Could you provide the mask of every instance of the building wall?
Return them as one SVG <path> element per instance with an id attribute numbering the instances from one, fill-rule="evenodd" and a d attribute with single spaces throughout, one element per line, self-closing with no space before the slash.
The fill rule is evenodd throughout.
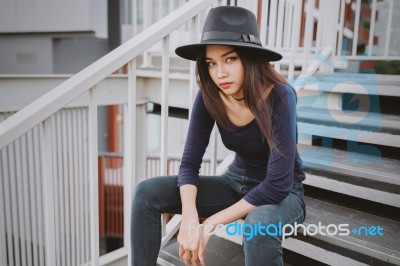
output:
<path id="1" fill-rule="evenodd" d="M 74 74 L 86 67 L 108 53 L 108 41 L 105 39 L 100 39 L 93 36 L 81 37 L 71 37 L 53 38 L 52 36 L 38 35 L 30 35 L 0 36 L 0 74 Z"/>
<path id="2" fill-rule="evenodd" d="M 77 31 L 95 31 L 99 37 L 107 38 L 107 0 L 71 0 L 65 1 L 43 0 L 2 0 L 0 3 L 0 33 L 15 33 L 38 32 L 54 32 Z"/>
<path id="3" fill-rule="evenodd" d="M 105 39 L 100 39 L 93 37 L 74 37 L 69 38 L 57 38 L 53 40 L 53 50 L 52 50 L 54 58 L 53 73 L 56 74 L 72 74 L 77 73 L 109 52 L 108 49 L 108 41 Z"/>
<path id="4" fill-rule="evenodd" d="M 4 36 L 0 38 L 0 74 L 47 74 L 52 73 L 53 65 L 52 40 L 50 37 L 30 36 Z"/>
<path id="5" fill-rule="evenodd" d="M 29 1 L 21 0 L 2 0 L 0 6 L 0 32 L 28 32 L 75 31 L 90 30 L 90 23 L 89 0 L 75 0 L 63 1 L 41 0 L 33 0 Z"/>
<path id="6" fill-rule="evenodd" d="M 89 65 L 108 52 L 107 41 L 107 0 L 71 0 L 65 1 L 43 0 L 0 0 L 0 74 L 74 74 Z"/>

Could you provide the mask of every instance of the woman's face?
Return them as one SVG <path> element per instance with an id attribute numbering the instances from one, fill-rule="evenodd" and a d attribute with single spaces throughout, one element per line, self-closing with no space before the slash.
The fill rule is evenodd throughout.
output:
<path id="1" fill-rule="evenodd" d="M 237 53 L 233 48 L 229 46 L 217 45 L 208 45 L 206 48 L 206 63 L 208 67 L 209 74 L 214 82 L 223 93 L 228 96 L 234 95 L 237 99 L 243 96 L 244 67 Z"/>

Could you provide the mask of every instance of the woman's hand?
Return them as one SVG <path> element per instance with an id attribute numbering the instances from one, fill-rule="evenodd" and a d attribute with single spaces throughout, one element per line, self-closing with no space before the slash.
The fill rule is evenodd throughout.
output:
<path id="1" fill-rule="evenodd" d="M 215 229 L 215 227 L 208 219 L 204 221 L 202 225 L 199 244 L 199 248 L 198 255 L 200 262 L 202 266 L 205 266 L 205 251 L 210 238 L 213 233 Z"/>
<path id="2" fill-rule="evenodd" d="M 190 213 L 182 214 L 182 220 L 181 225 L 179 231 L 177 240 L 179 244 L 179 256 L 184 262 L 186 266 L 192 265 L 197 266 L 199 261 L 199 252 L 200 242 L 203 231 L 201 226 L 199 223 L 199 219 L 196 211 Z"/>

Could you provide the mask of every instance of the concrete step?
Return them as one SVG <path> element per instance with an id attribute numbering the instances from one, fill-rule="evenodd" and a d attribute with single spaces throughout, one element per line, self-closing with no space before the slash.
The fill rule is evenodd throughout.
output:
<path id="1" fill-rule="evenodd" d="M 313 261 L 330 265 L 400 265 L 400 247 L 398 243 L 400 228 L 400 222 L 398 221 L 386 218 L 345 207 L 332 203 L 306 196 L 305 200 L 307 208 L 307 212 L 304 227 L 299 226 L 295 234 L 283 241 L 283 247 L 287 250 L 307 257 Z M 238 235 L 231 236 L 226 234 L 224 228 L 218 232 L 218 235 L 240 245 L 242 236 Z M 295 265 L 312 265 L 310 264 L 295 263 Z M 239 220 L 239 223 L 243 224 L 245 220 Z"/>
<path id="2" fill-rule="evenodd" d="M 381 145 L 392 147 L 400 148 L 400 135 L 382 132 L 370 131 L 361 130 L 356 128 L 349 128 L 337 126 L 320 124 L 309 123 L 305 122 L 297 122 L 299 135 L 300 134 L 305 134 L 305 136 L 317 136 L 356 142 L 368 144 Z M 303 143 L 303 139 L 306 140 L 308 139 L 300 135 L 299 136 L 299 143 Z M 379 151 L 374 152 L 378 155 Z M 374 148 L 371 146 L 372 150 Z"/>
<path id="3" fill-rule="evenodd" d="M 210 241 L 206 249 L 205 262 L 206 265 L 215 266 L 245 266 L 245 261 L 243 247 L 238 244 L 216 236 L 211 236 Z M 179 246 L 175 239 L 172 239 L 169 244 L 160 251 L 159 255 L 159 259 L 157 265 L 160 266 L 169 265 L 184 266 L 184 263 L 180 260 L 178 252 Z M 310 265 L 310 260 L 305 257 L 302 257 L 296 254 L 291 254 L 289 250 L 284 250 L 284 266 L 291 266 L 294 259 L 301 260 L 308 262 L 307 265 Z M 312 261 L 314 265 L 323 265 L 321 264 L 314 264 L 316 261 Z"/>
<path id="4" fill-rule="evenodd" d="M 330 110 L 321 108 L 303 107 L 298 107 L 297 110 L 298 122 L 311 123 L 322 125 L 353 129 L 392 134 L 396 135 L 400 135 L 400 116 L 394 115 L 369 112 L 352 111 Z"/>
<path id="5" fill-rule="evenodd" d="M 306 178 L 304 184 L 317 188 L 365 200 L 400 208 L 400 161 L 348 151 L 343 151 L 335 149 L 298 144 L 298 148 L 306 173 Z"/>
<path id="6" fill-rule="evenodd" d="M 400 116 L 396 115 L 383 114 L 370 112 L 363 112 L 357 111 L 353 112 L 337 110 L 331 110 L 319 108 L 305 107 L 298 107 L 297 111 L 298 117 L 298 129 L 300 134 L 303 133 L 306 137 L 311 135 L 336 139 L 381 145 L 400 148 Z M 302 135 L 299 135 L 299 142 L 302 143 Z"/>
<path id="7" fill-rule="evenodd" d="M 307 168 L 312 168 L 353 177 L 356 178 L 361 178 L 391 185 L 400 186 L 400 161 L 398 160 L 374 156 L 360 153 L 355 150 L 344 151 L 336 149 L 299 144 L 297 146 L 300 155 L 303 161 L 303 165 Z"/>
<path id="8" fill-rule="evenodd" d="M 337 72 L 327 75 L 315 75 L 311 77 L 307 77 L 304 81 L 305 85 L 304 89 L 314 91 L 324 92 L 349 93 L 360 94 L 390 96 L 400 97 L 400 75 L 394 75 L 369 74 L 361 73 L 354 73 Z"/>
<path id="9" fill-rule="evenodd" d="M 338 205 L 309 197 L 305 197 L 307 208 L 307 216 L 305 222 L 305 226 L 310 229 L 306 232 L 312 232 L 312 228 L 311 224 L 317 225 L 320 223 L 325 226 L 332 224 L 335 225 L 326 228 L 330 230 L 324 234 L 319 233 L 315 235 L 306 235 L 298 234 L 297 239 L 310 243 L 316 244 L 324 249 L 332 251 L 369 265 L 400 265 L 400 245 L 398 245 L 398 239 L 400 239 L 400 222 Z M 339 235 L 334 233 L 335 229 L 341 224 L 347 224 L 346 228 L 349 230 L 348 234 Z"/>

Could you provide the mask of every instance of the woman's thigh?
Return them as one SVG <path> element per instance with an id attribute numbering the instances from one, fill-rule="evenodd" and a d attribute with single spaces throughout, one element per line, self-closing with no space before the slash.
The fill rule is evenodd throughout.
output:
<path id="1" fill-rule="evenodd" d="M 302 184 L 296 183 L 289 194 L 281 203 L 277 204 L 273 204 L 263 205 L 256 208 L 251 212 L 247 216 L 245 222 L 251 224 L 257 224 L 261 223 L 261 225 L 265 226 L 269 224 L 273 224 L 277 226 L 281 223 L 282 225 L 287 224 L 302 223 L 305 218 L 304 192 Z"/>
<path id="2" fill-rule="evenodd" d="M 177 176 L 162 176 L 150 178 L 139 183 L 136 190 L 134 204 L 142 204 L 147 205 L 160 213 L 170 213 L 181 214 L 181 201 L 179 189 L 177 187 Z M 223 176 L 200 176 L 196 200 L 197 211 L 198 211 L 200 217 L 207 217 L 234 204 L 241 198 L 240 194 L 231 187 L 227 181 L 228 177 L 221 175 Z"/>

